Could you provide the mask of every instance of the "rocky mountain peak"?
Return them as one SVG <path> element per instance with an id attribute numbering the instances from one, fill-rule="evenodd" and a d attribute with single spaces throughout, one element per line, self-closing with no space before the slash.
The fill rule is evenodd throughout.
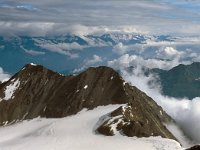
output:
<path id="1" fill-rule="evenodd" d="M 28 64 L 23 67 L 23 69 L 16 74 L 9 80 L 3 84 L 0 85 L 0 95 L 1 101 L 0 105 L 6 105 L 8 112 L 9 116 L 5 116 L 6 121 L 10 122 L 14 120 L 29 119 L 39 116 L 48 117 L 63 117 L 72 114 L 76 113 L 83 108 L 87 108 L 91 109 L 100 105 L 115 104 L 124 103 L 128 101 L 123 91 L 124 90 L 121 84 L 123 81 L 119 74 L 112 69 L 107 67 L 90 68 L 87 70 L 76 76 L 63 76 L 57 73 L 47 69 L 39 65 Z M 27 113 L 26 118 L 22 115 Z M 13 107 L 12 110 L 9 108 Z M 1 110 L 2 112 L 6 110 Z"/>
<path id="2" fill-rule="evenodd" d="M 6 82 L 0 85 L 0 124 L 3 125 L 9 124 L 23 120 L 35 118 L 39 116 L 41 117 L 54 118 L 64 117 L 75 114 L 82 110 L 83 108 L 92 109 L 96 107 L 104 105 L 117 104 L 126 105 L 106 115 L 108 115 L 107 119 L 102 120 L 100 119 L 101 124 L 97 129 L 98 132 L 106 135 L 113 135 L 115 131 L 119 131 L 128 136 L 147 136 L 159 135 L 168 138 L 176 139 L 166 128 L 163 122 L 167 123 L 168 122 L 173 121 L 151 98 L 141 91 L 125 82 L 119 74 L 111 68 L 102 66 L 95 68 L 90 68 L 76 76 L 63 76 L 57 73 L 47 69 L 40 65 L 28 64 L 19 72 Z M 117 122 L 116 129 L 110 127 Z"/>
<path id="3" fill-rule="evenodd" d="M 59 74 L 57 73 L 52 71 L 46 68 L 41 65 L 37 65 L 32 63 L 28 64 L 26 64 L 21 70 L 12 77 L 13 78 L 19 77 L 20 78 L 28 77 L 38 75 L 36 76 L 40 75 L 44 75 L 44 76 L 48 74 Z"/>

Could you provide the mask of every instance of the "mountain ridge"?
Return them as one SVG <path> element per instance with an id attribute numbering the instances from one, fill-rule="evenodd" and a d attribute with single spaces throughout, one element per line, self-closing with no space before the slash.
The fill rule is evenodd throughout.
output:
<path id="1" fill-rule="evenodd" d="M 131 45 L 144 44 L 149 42 L 147 41 L 152 41 L 159 42 L 172 40 L 173 41 L 177 38 L 170 36 L 147 35 L 136 33 L 110 33 L 106 34 L 102 33 L 97 35 L 79 35 L 69 34 L 49 37 L 51 36 L 32 37 L 28 36 L 0 37 L 0 61 L 1 67 L 5 69 L 9 73 L 13 74 L 21 68 L 24 64 L 32 62 L 41 64 L 51 69 L 61 72 L 65 71 L 66 68 L 71 71 L 75 68 L 81 67 L 79 65 L 85 60 L 81 57 L 88 58 L 93 55 L 97 55 L 101 57 L 110 57 L 107 59 L 112 59 L 116 56 L 111 56 L 113 52 L 111 51 L 116 45 L 121 43 L 124 45 Z M 80 55 L 80 59 L 81 60 L 77 59 L 73 62 L 71 58 L 76 58 Z M 94 53 L 93 49 L 97 50 L 99 51 Z M 55 61 L 53 60 L 57 60 L 57 63 L 51 63 Z M 83 50 L 84 48 L 84 54 L 82 50 Z M 107 52 L 105 56 L 105 51 Z M 6 61 L 9 59 L 11 61 Z"/>
<path id="2" fill-rule="evenodd" d="M 27 64 L 21 71 L 17 73 L 6 82 L 0 85 L 0 96 L 1 100 L 0 105 L 0 124 L 3 125 L 11 124 L 22 120 L 31 119 L 38 117 L 57 118 L 73 115 L 81 111 L 83 108 L 92 109 L 98 106 L 103 106 L 113 104 L 126 104 L 130 107 L 124 108 L 124 112 L 116 110 L 118 115 L 123 121 L 118 124 L 114 130 L 119 131 L 128 136 L 148 137 L 154 135 L 177 140 L 171 132 L 166 127 L 163 122 L 168 123 L 173 122 L 172 118 L 166 114 L 164 110 L 159 106 L 149 97 L 144 93 L 137 89 L 137 88 L 126 83 L 119 74 L 111 68 L 103 66 L 95 68 L 92 67 L 76 76 L 64 76 L 47 69 L 42 66 L 33 64 Z M 107 127 L 106 122 L 102 122 L 97 131 L 105 135 L 113 135 L 113 129 L 109 124 Z M 106 132 L 101 132 L 100 128 L 106 128 Z M 115 124 L 115 119 L 110 123 Z M 116 116 L 110 115 L 111 119 Z"/>
<path id="3" fill-rule="evenodd" d="M 182 98 L 186 97 L 190 99 L 192 99 L 196 97 L 200 97 L 200 62 L 195 62 L 189 65 L 185 65 L 181 64 L 167 71 L 166 70 L 156 69 L 150 71 L 151 73 L 155 73 L 159 78 L 159 82 L 161 83 L 163 94 L 169 96 L 178 98 Z"/>

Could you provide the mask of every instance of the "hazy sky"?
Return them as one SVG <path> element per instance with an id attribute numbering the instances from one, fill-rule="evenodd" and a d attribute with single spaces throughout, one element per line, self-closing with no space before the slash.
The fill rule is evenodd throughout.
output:
<path id="1" fill-rule="evenodd" d="M 0 35 L 10 35 L 14 34 L 23 35 L 50 35 L 63 34 L 67 32 L 70 32 L 78 34 L 87 34 L 93 32 L 109 31 L 118 28 L 130 32 L 134 32 L 154 34 L 159 34 L 163 33 L 170 34 L 196 34 L 200 32 L 200 4 L 198 0 L 144 0 L 142 1 L 134 0 L 64 0 L 13 0 L 2 0 L 0 3 Z"/>

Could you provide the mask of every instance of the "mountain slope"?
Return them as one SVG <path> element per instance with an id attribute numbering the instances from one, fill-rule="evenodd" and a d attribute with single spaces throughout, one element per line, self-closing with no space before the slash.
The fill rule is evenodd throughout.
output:
<path id="1" fill-rule="evenodd" d="M 168 71 L 161 70 L 157 69 L 152 71 L 157 74 L 158 74 L 162 86 L 163 94 L 174 97 L 180 98 L 187 97 L 190 99 L 192 99 L 196 97 L 200 97 L 200 62 L 197 62 L 190 65 L 180 65 L 176 67 L 175 67 Z"/>
<path id="2" fill-rule="evenodd" d="M 94 130 L 98 121 L 98 119 L 102 114 L 106 114 L 120 107 L 120 105 L 110 105 L 106 106 L 100 106 L 92 110 L 84 110 L 75 115 L 69 117 L 53 119 L 37 118 L 32 120 L 26 121 L 21 122 L 10 126 L 5 126 L 0 128 L 0 149 L 3 150 L 54 150 L 106 150 L 112 149 L 117 150 L 155 150 L 183 150 L 178 142 L 169 139 L 158 137 L 143 138 L 129 137 L 124 136 L 120 135 L 109 137 L 96 134 Z"/>
<path id="3" fill-rule="evenodd" d="M 49 117 L 63 117 L 69 115 L 74 114 L 78 112 L 84 108 L 89 108 L 91 109 L 99 105 L 116 104 L 127 102 L 126 98 L 125 93 L 122 93 L 123 87 L 119 85 L 123 82 L 117 73 L 112 70 L 111 68 L 101 67 L 97 69 L 91 68 L 81 74 L 77 76 L 62 76 L 43 67 L 42 66 L 26 65 L 20 72 L 15 75 L 7 82 L 1 85 L 1 97 L 4 101 L 1 102 L 1 106 L 7 107 L 9 112 L 7 114 L 12 115 L 6 117 L 10 123 L 13 119 L 22 119 L 24 114 L 28 112 L 27 116 L 24 119 L 34 118 L 38 116 Z M 6 102 L 6 88 L 16 84 L 16 82 L 19 82 L 19 86 L 13 94 L 13 98 L 11 97 Z M 19 110 L 15 107 L 21 105 Z M 113 77 L 113 83 L 111 77 Z"/>
<path id="4" fill-rule="evenodd" d="M 129 106 L 123 110 L 120 108 L 116 110 L 114 115 L 109 116 L 112 118 L 120 115 L 125 122 L 123 125 L 121 132 L 128 136 L 148 137 L 154 135 L 177 140 L 166 128 L 164 124 L 173 121 L 163 110 L 160 106 L 159 106 L 149 97 L 147 95 L 136 88 L 131 86 L 123 80 L 119 74 L 112 69 L 107 67 L 90 68 L 77 76 L 62 76 L 39 65 L 29 64 L 24 67 L 21 71 L 16 74 L 8 81 L 0 85 L 0 96 L 1 100 L 0 105 L 0 121 L 1 125 L 4 125 L 27 119 L 32 119 L 38 117 L 38 116 L 50 118 L 59 118 L 75 114 L 79 112 L 84 108 L 92 109 L 98 106 L 113 104 L 126 104 Z M 105 125 L 106 122 L 102 122 L 99 127 L 103 126 L 110 130 L 110 127 Z M 108 134 L 97 129 L 101 133 L 108 135 Z"/>

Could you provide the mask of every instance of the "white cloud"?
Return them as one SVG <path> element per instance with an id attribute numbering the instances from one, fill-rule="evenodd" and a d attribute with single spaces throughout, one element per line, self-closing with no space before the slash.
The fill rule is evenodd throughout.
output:
<path id="1" fill-rule="evenodd" d="M 157 55 L 157 57 L 165 59 L 171 59 L 178 58 L 182 57 L 185 53 L 181 51 L 179 51 L 172 47 L 164 47 L 166 48 L 161 48 L 161 49 L 156 51 Z"/>
<path id="2" fill-rule="evenodd" d="M 194 100 L 189 100 L 185 98 L 181 99 L 171 98 L 172 97 L 163 96 L 160 91 L 160 86 L 156 80 L 155 76 L 151 75 L 147 77 L 144 74 L 144 70 L 140 69 L 143 67 L 139 64 L 141 64 L 144 62 L 139 63 L 139 61 L 136 67 L 133 71 L 132 73 L 129 73 L 124 70 L 122 70 L 125 80 L 138 88 L 154 99 L 159 105 L 163 107 L 163 108 L 176 122 L 179 126 L 189 138 L 192 138 L 193 142 L 198 143 L 200 142 L 200 121 L 199 123 L 200 117 L 200 112 L 199 108 L 200 102 L 200 97 L 192 99 Z M 183 139 L 182 143 L 187 144 L 184 146 L 188 146 L 190 144 L 191 144 L 189 140 L 184 137 L 180 137 L 180 133 L 177 133 L 178 131 L 174 133 L 179 135 L 177 135 L 181 141 Z M 150 85 L 148 84 L 151 83 Z"/>
<path id="3" fill-rule="evenodd" d="M 77 50 L 82 50 L 82 49 L 86 47 L 84 46 L 82 46 L 75 42 L 71 43 L 56 43 L 58 44 L 52 43 L 47 43 L 39 44 L 40 47 L 48 49 L 52 51 L 56 51 L 54 52 L 59 51 L 74 50 L 74 49 Z"/>
<path id="4" fill-rule="evenodd" d="M 37 45 L 40 46 L 40 47 L 45 49 L 49 51 L 61 54 L 69 56 L 71 58 L 78 58 L 79 56 L 78 54 L 70 52 L 72 51 L 70 50 L 82 50 L 82 49 L 86 47 L 84 46 L 82 46 L 77 43 L 73 42 L 74 43 L 56 43 L 58 44 L 52 43 L 45 43 Z"/>
<path id="5" fill-rule="evenodd" d="M 126 54 L 122 56 L 117 59 L 111 60 L 113 61 L 108 61 L 108 66 L 110 66 L 116 68 L 116 66 L 119 70 L 121 68 L 130 67 L 132 65 L 134 65 L 133 61 L 135 60 L 137 56 L 133 55 L 134 56 L 129 56 L 129 54 Z"/>
<path id="6" fill-rule="evenodd" d="M 28 50 L 24 49 L 25 52 L 30 55 L 35 56 L 40 55 L 44 55 L 46 53 L 44 52 L 36 51 L 32 50 Z"/>
<path id="7" fill-rule="evenodd" d="M 85 59 L 83 62 L 82 67 L 78 68 L 73 70 L 73 73 L 78 73 L 84 70 L 89 67 L 94 66 L 95 66 L 100 63 L 103 62 L 103 58 L 101 58 L 101 57 L 97 55 L 93 55 L 92 58 L 88 59 L 90 58 Z"/>
<path id="8" fill-rule="evenodd" d="M 122 44 L 124 43 L 119 42 L 121 43 L 119 43 L 113 47 L 113 51 L 112 49 L 113 52 L 118 54 L 121 55 L 127 52 L 128 50 L 128 46 L 124 45 Z"/>
<path id="9" fill-rule="evenodd" d="M 84 65 L 90 66 L 103 61 L 101 57 L 97 55 L 92 55 L 94 56 L 90 59 L 87 59 L 84 61 Z"/>
<path id="10" fill-rule="evenodd" d="M 194 100 L 189 100 L 185 98 L 181 99 L 171 98 L 173 97 L 163 96 L 161 93 L 161 86 L 157 80 L 157 77 L 153 75 L 148 76 L 148 77 L 144 75 L 143 67 L 151 68 L 170 69 L 176 66 L 181 63 L 184 64 L 190 64 L 194 59 L 198 60 L 198 53 L 191 53 L 189 50 L 184 52 L 186 54 L 179 53 L 177 49 L 167 48 L 162 51 L 163 52 L 163 57 L 166 56 L 171 57 L 171 60 L 147 59 L 145 59 L 141 56 L 133 55 L 126 54 L 118 58 L 108 62 L 108 66 L 110 66 L 118 70 L 120 69 L 125 80 L 138 88 L 154 99 L 159 105 L 163 107 L 166 112 L 176 121 L 178 125 L 184 132 L 187 136 L 193 140 L 193 143 L 181 133 L 178 128 L 173 128 L 174 134 L 176 134 L 180 141 L 188 147 L 190 145 L 195 143 L 195 144 L 200 142 L 200 113 L 199 109 L 200 101 L 200 97 L 192 99 Z M 128 73 L 124 68 L 128 67 L 133 66 L 135 67 L 132 73 Z M 191 57 L 190 61 L 185 61 L 180 59 L 180 57 L 187 57 L 185 56 Z"/>
<path id="11" fill-rule="evenodd" d="M 126 54 L 130 52 L 133 52 L 138 54 L 142 54 L 144 52 L 145 48 L 149 47 L 147 46 L 149 45 L 137 43 L 133 44 L 123 44 L 123 42 L 118 42 L 120 41 L 124 41 L 122 40 L 127 41 L 131 39 L 126 40 L 128 39 L 119 39 L 119 41 L 115 40 L 118 41 L 115 43 L 118 43 L 114 46 L 113 47 L 112 51 L 117 54 L 120 55 Z M 130 34 L 125 35 L 127 34 L 123 35 L 126 36 L 132 36 L 133 39 L 134 37 L 134 36 Z"/>
<path id="12" fill-rule="evenodd" d="M 24 50 L 27 54 L 34 56 L 40 55 L 44 55 L 45 53 L 46 52 L 37 51 L 25 49 L 23 46 L 20 46 L 20 48 Z"/>
<path id="13" fill-rule="evenodd" d="M 19 35 L 24 36 L 45 36 L 64 35 L 68 34 L 81 35 L 101 35 L 107 33 L 136 33 L 145 34 L 148 32 L 144 30 L 137 26 L 127 25 L 110 26 L 100 25 L 90 25 L 88 26 L 80 24 L 75 24 L 69 25 L 66 23 L 46 22 L 25 22 L 5 21 L 0 21 L 0 35 L 13 36 Z"/>
<path id="14" fill-rule="evenodd" d="M 190 1 L 189 3 L 191 7 L 178 7 L 170 1 L 164 3 L 159 1 L 125 1 L 127 2 L 121 1 L 105 0 L 97 1 L 87 0 L 83 3 L 77 0 L 57 0 L 56 2 L 51 0 L 33 1 L 33 0 L 26 2 L 23 0 L 18 1 L 14 0 L 7 1 L 3 1 L 0 5 L 0 21 L 0 34 L 11 35 L 30 35 L 34 36 L 57 35 L 64 34 L 72 32 L 80 34 L 87 34 L 93 32 L 103 33 L 99 31 L 108 32 L 112 28 L 121 32 L 131 33 L 151 33 L 155 34 L 159 33 L 175 34 L 179 33 L 184 34 L 198 34 L 200 30 L 199 17 L 198 9 L 191 9 L 194 7 L 200 6 Z M 73 30 L 71 26 L 75 26 L 80 30 Z M 188 6 L 184 2 L 182 6 Z"/>
<path id="15" fill-rule="evenodd" d="M 80 67 L 82 68 L 77 68 L 72 71 L 74 74 L 77 74 L 86 69 L 85 66 Z"/>
<path id="16" fill-rule="evenodd" d="M 133 66 L 137 66 L 139 65 L 148 68 L 158 68 L 166 70 L 168 70 L 176 66 L 181 63 L 185 64 L 189 64 L 190 62 L 186 61 L 182 61 L 178 58 L 176 58 L 171 60 L 165 61 L 167 60 L 155 59 L 153 58 L 145 59 L 141 56 L 125 54 L 126 55 L 123 55 L 117 59 L 116 59 L 109 61 L 108 62 L 108 66 L 118 69 L 123 69 L 127 67 Z"/>
<path id="17" fill-rule="evenodd" d="M 189 55 L 189 56 L 192 60 L 194 62 L 200 62 L 200 53 L 192 53 L 192 51 Z"/>
<path id="18" fill-rule="evenodd" d="M 3 82 L 9 79 L 10 77 L 10 75 L 9 74 L 4 72 L 2 68 L 0 66 L 0 82 Z"/>
<path id="19" fill-rule="evenodd" d="M 51 31 L 52 31 L 55 24 L 56 23 L 48 22 L 23 22 L 5 21 L 0 21 L 0 35 L 13 36 L 19 35 L 24 36 L 30 35 L 33 36 L 45 36 Z"/>

